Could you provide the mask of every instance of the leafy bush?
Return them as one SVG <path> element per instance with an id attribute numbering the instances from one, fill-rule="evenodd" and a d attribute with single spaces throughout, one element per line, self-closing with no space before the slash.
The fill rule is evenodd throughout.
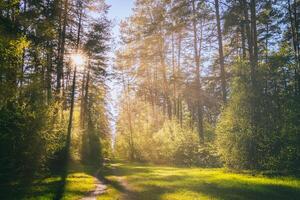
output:
<path id="1" fill-rule="evenodd" d="M 124 128 L 128 127 L 128 117 L 122 118 L 119 121 L 119 127 L 116 139 L 116 154 L 120 157 L 137 161 L 148 162 L 159 164 L 172 164 L 186 166 L 217 167 L 221 165 L 216 150 L 212 144 L 208 143 L 201 145 L 198 136 L 196 129 L 192 126 L 191 127 L 187 117 L 185 118 L 183 123 L 181 125 L 176 119 L 170 120 L 166 119 L 161 113 L 157 113 L 154 115 L 153 111 L 149 105 L 139 101 L 135 103 L 138 107 L 143 109 L 135 110 L 131 111 L 132 127 L 132 133 L 133 142 L 131 147 L 130 134 L 130 130 Z M 132 159 L 130 151 L 134 151 L 134 155 Z M 189 116 L 187 112 L 185 116 Z"/>

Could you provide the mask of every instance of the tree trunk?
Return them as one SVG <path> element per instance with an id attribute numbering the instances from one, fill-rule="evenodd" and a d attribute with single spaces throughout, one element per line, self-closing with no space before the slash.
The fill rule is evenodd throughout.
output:
<path id="1" fill-rule="evenodd" d="M 242 4 L 244 15 L 245 24 L 247 40 L 249 56 L 249 60 L 251 69 L 251 80 L 253 86 L 254 84 L 254 72 L 255 66 L 253 52 L 253 40 L 250 27 L 250 23 L 248 11 L 248 4 L 246 0 L 242 0 Z"/>
<path id="2" fill-rule="evenodd" d="M 291 28 L 292 36 L 292 42 L 294 53 L 296 63 L 295 76 L 295 93 L 298 94 L 300 93 L 300 76 L 299 72 L 300 68 L 300 58 L 299 45 L 298 34 L 299 36 L 298 29 L 298 25 L 297 14 L 296 3 L 294 0 L 294 10 L 293 12 L 292 6 L 290 0 L 288 0 L 288 7 L 289 19 Z"/>
<path id="3" fill-rule="evenodd" d="M 198 55 L 198 51 L 197 32 L 197 23 L 195 18 L 196 14 L 195 5 L 195 0 L 192 1 L 192 5 L 193 15 L 194 17 L 192 21 L 193 29 L 194 51 L 194 59 L 196 67 L 195 74 L 196 72 L 196 78 L 197 98 L 198 96 L 197 102 L 198 110 L 197 108 L 198 113 L 196 114 L 198 114 L 197 119 L 198 117 L 198 131 L 201 144 L 202 143 L 204 143 L 204 137 L 203 118 L 203 109 L 201 92 L 202 90 L 200 76 L 200 56 Z"/>
<path id="4" fill-rule="evenodd" d="M 71 134 L 73 122 L 74 103 L 75 96 L 76 80 L 76 75 L 77 67 L 75 66 L 73 77 L 72 85 L 71 96 L 71 98 L 70 113 L 69 117 L 67 133 L 66 146 L 66 159 L 69 159 L 70 157 L 70 152 L 71 138 Z"/>
<path id="5" fill-rule="evenodd" d="M 47 42 L 47 62 L 46 79 L 46 84 L 47 100 L 48 105 L 51 101 L 52 97 L 52 63 L 53 49 L 52 45 Z"/>
<path id="6" fill-rule="evenodd" d="M 71 100 L 71 104 L 69 120 L 68 126 L 67 139 L 67 152 L 69 155 L 70 151 L 71 136 L 72 126 L 73 117 L 74 103 L 75 96 L 76 80 L 76 76 L 77 66 L 75 66 L 73 77 L 72 86 Z M 80 15 L 78 27 L 77 37 L 76 44 L 76 52 L 78 52 L 79 44 L 80 44 L 81 30 L 81 13 Z M 83 10 L 79 11 L 82 12 L 82 11 Z M 69 156 L 68 154 L 67 156 Z"/>
<path id="7" fill-rule="evenodd" d="M 256 13 L 256 0 L 251 0 L 250 6 L 251 8 L 251 26 L 253 42 L 253 51 L 254 67 L 254 79 L 256 75 L 255 75 L 257 68 L 256 70 L 258 63 L 258 46 L 257 35 L 257 31 L 256 20 L 257 22 Z"/>
<path id="8" fill-rule="evenodd" d="M 61 91 L 61 81 L 63 78 L 63 71 L 65 48 L 66 35 L 66 31 L 68 16 L 68 7 L 69 3 L 68 0 L 65 0 L 64 3 L 64 9 L 62 27 L 60 42 L 59 56 L 58 60 L 57 69 L 57 87 L 56 85 L 57 94 L 60 95 Z"/>
<path id="9" fill-rule="evenodd" d="M 221 84 L 222 90 L 223 102 L 225 105 L 227 101 L 226 86 L 226 81 L 225 66 L 224 61 L 223 44 L 223 39 L 222 35 L 221 26 L 219 10 L 219 0 L 215 0 L 215 6 L 216 16 L 218 35 L 219 53 L 219 60 L 221 75 Z"/>

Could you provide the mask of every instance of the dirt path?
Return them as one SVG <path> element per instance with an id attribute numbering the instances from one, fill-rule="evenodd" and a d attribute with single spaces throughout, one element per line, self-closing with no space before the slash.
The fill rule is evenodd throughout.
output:
<path id="1" fill-rule="evenodd" d="M 132 193 L 130 189 L 127 181 L 126 178 L 121 176 L 122 177 L 118 177 L 117 181 L 118 181 L 122 188 L 121 200 L 133 200 L 136 198 L 134 198 Z"/>
<path id="2" fill-rule="evenodd" d="M 109 186 L 114 188 L 118 191 L 120 196 L 116 199 L 123 200 L 140 200 L 130 186 L 125 176 L 118 174 L 115 167 L 111 167 L 111 174 L 116 178 L 112 179 L 108 179 L 100 174 L 100 170 L 97 171 L 94 176 L 95 178 L 95 182 L 96 186 L 94 190 L 89 193 L 83 198 L 80 200 L 96 200 L 99 196 L 103 195 L 109 190 Z"/>
<path id="3" fill-rule="evenodd" d="M 96 200 L 97 198 L 97 197 L 106 192 L 107 187 L 103 182 L 98 179 L 100 178 L 97 178 L 99 173 L 99 170 L 98 170 L 95 175 L 95 182 L 96 186 L 94 191 L 92 191 L 85 197 L 80 200 Z"/>
<path id="4" fill-rule="evenodd" d="M 118 190 L 120 196 L 116 199 L 123 200 L 140 200 L 137 196 L 130 184 L 128 182 L 126 176 L 123 176 L 125 175 L 119 173 L 116 166 L 112 165 L 110 170 L 112 175 L 114 176 L 114 178 L 109 180 L 110 179 L 105 179 L 106 181 L 104 182 L 108 184 L 106 185 L 110 185 L 113 187 Z"/>

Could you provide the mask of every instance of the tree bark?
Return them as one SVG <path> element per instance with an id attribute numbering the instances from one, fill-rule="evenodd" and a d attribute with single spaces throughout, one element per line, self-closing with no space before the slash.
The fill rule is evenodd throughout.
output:
<path id="1" fill-rule="evenodd" d="M 256 83 L 255 82 L 255 71 L 256 65 L 254 55 L 253 35 L 253 27 L 250 28 L 250 25 L 248 4 L 246 0 L 241 0 L 243 10 L 244 14 L 245 25 L 247 41 L 249 55 L 249 59 L 251 71 L 251 81 L 253 88 Z M 251 20 L 251 24 L 253 23 Z"/>
<path id="2" fill-rule="evenodd" d="M 71 99 L 71 103 L 69 119 L 68 127 L 67 138 L 67 151 L 68 155 L 66 156 L 69 156 L 70 151 L 71 135 L 72 127 L 73 117 L 74 103 L 75 95 L 76 81 L 76 77 L 77 67 L 75 64 L 75 67 L 73 77 L 72 86 Z M 81 33 L 81 13 L 79 19 L 77 36 L 76 45 L 76 52 L 78 52 L 79 48 Z M 82 11 L 83 10 L 79 11 L 82 12 Z"/>
<path id="3" fill-rule="evenodd" d="M 76 77 L 77 69 L 76 65 L 74 71 L 73 75 L 72 86 L 71 95 L 71 99 L 70 112 L 68 124 L 67 134 L 66 145 L 66 159 L 69 159 L 70 157 L 70 152 L 71 138 L 71 134 L 73 122 L 74 104 L 75 95 L 76 81 Z"/>
<path id="4" fill-rule="evenodd" d="M 204 137 L 203 118 L 203 109 L 201 91 L 202 91 L 200 75 L 200 57 L 198 54 L 197 34 L 197 24 L 195 16 L 196 16 L 195 1 L 195 0 L 192 1 L 192 2 L 193 20 L 192 19 L 193 30 L 194 50 L 194 59 L 196 67 L 195 74 L 196 72 L 196 79 L 197 97 L 198 97 L 196 106 L 197 105 L 198 106 L 197 110 L 198 126 L 198 132 L 200 140 L 200 143 L 204 143 Z"/>
<path id="5" fill-rule="evenodd" d="M 68 7 L 69 3 L 68 0 L 65 0 L 64 3 L 64 9 L 62 26 L 60 42 L 59 56 L 58 60 L 57 69 L 57 87 L 56 85 L 57 94 L 60 95 L 61 91 L 61 81 L 63 78 L 63 71 L 65 48 L 66 35 L 66 31 L 68 16 Z"/>
<path id="6" fill-rule="evenodd" d="M 257 35 L 257 31 L 256 20 L 257 22 L 256 13 L 256 0 L 251 0 L 250 6 L 251 8 L 251 26 L 253 42 L 253 51 L 254 67 L 255 67 L 254 71 L 254 75 L 255 77 L 256 70 L 258 63 L 258 46 Z"/>
<path id="7" fill-rule="evenodd" d="M 226 83 L 226 76 L 224 60 L 223 45 L 223 39 L 222 35 L 220 18 L 219 7 L 219 0 L 215 0 L 216 21 L 217 23 L 218 40 L 219 48 L 219 60 L 221 75 L 221 85 L 222 89 L 223 103 L 226 104 L 227 100 Z"/>

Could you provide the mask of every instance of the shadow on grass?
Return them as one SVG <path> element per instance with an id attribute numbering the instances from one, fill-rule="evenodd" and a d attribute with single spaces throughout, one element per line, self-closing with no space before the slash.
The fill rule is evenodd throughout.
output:
<path id="1" fill-rule="evenodd" d="M 120 183 L 108 183 L 119 191 L 127 194 L 130 200 L 142 200 L 177 199 L 183 200 L 188 199 L 198 200 L 207 197 L 211 199 L 238 200 L 295 200 L 300 199 L 300 186 L 287 185 L 276 182 L 277 180 L 266 182 L 252 181 L 242 180 L 231 177 L 225 179 L 219 177 L 214 174 L 198 174 L 197 176 L 181 171 L 170 175 L 170 168 L 148 167 L 149 166 L 142 167 L 117 165 L 116 167 L 113 167 L 104 174 L 108 176 L 112 175 L 117 176 L 125 176 L 129 177 L 130 184 L 137 186 L 142 189 L 136 190 L 132 189 L 129 187 L 124 188 Z M 164 169 L 167 175 L 164 174 Z"/>
<path id="2" fill-rule="evenodd" d="M 216 198 L 228 200 L 235 199 L 242 199 L 269 200 L 267 199 L 274 200 L 294 200 L 299 199 L 300 195 L 300 190 L 292 187 L 284 186 L 280 185 L 262 184 L 242 185 L 238 185 L 231 186 L 229 181 L 225 182 L 225 181 L 218 184 L 209 183 L 196 186 L 196 185 L 186 188 L 192 191 L 199 192 L 210 196 Z M 229 186 L 225 186 L 228 184 Z"/>
<path id="3" fill-rule="evenodd" d="M 54 199 L 54 200 L 58 200 L 62 199 L 64 192 L 65 192 L 66 182 L 68 174 L 68 168 L 67 165 L 63 171 L 63 174 L 61 175 L 61 179 L 58 184 L 56 191 L 56 193 Z"/>
<path id="4" fill-rule="evenodd" d="M 0 190 L 0 199 L 7 200 L 15 200 L 31 198 L 44 199 L 54 199 L 56 192 L 59 188 L 61 183 L 61 179 L 58 175 L 54 177 L 42 178 L 37 178 L 30 181 L 26 181 L 20 180 L 5 184 L 1 185 Z"/>
<path id="5" fill-rule="evenodd" d="M 97 177 L 101 182 L 113 188 L 122 194 L 125 199 L 138 200 L 180 199 L 181 200 L 191 199 L 195 200 L 207 197 L 211 199 L 238 200 L 295 200 L 300 199 L 300 190 L 299 182 L 292 184 L 286 184 L 281 181 L 277 182 L 276 178 L 268 179 L 268 181 L 248 181 L 248 177 L 242 177 L 242 179 L 230 176 L 225 178 L 219 177 L 219 174 L 209 173 L 205 171 L 195 174 L 188 169 L 175 168 L 169 167 L 156 167 L 144 165 L 130 165 L 114 164 L 100 170 Z M 74 178 L 78 181 L 86 178 L 84 174 L 95 176 L 96 167 L 92 166 L 84 166 L 75 163 L 71 163 L 61 176 L 56 175 L 50 177 L 31 180 L 16 181 L 9 184 L 0 184 L 0 199 L 8 200 L 32 198 L 39 199 L 53 199 L 58 200 L 62 198 L 66 191 L 66 186 L 68 175 L 75 173 L 84 173 L 83 175 L 79 174 L 70 178 Z M 71 196 L 85 196 L 84 191 L 75 189 L 66 192 Z M 128 177 L 129 185 L 123 179 L 123 177 Z M 138 190 L 134 187 L 131 185 L 138 186 Z"/>
<path id="6" fill-rule="evenodd" d="M 62 169 L 54 174 L 47 176 L 48 177 L 22 178 L 16 179 L 12 181 L 0 182 L 0 199 L 7 200 L 33 199 L 39 199 L 60 200 L 64 195 L 66 191 L 66 187 L 68 175 L 72 173 L 84 173 L 92 175 L 95 170 L 95 167 L 84 167 L 79 164 L 80 163 L 70 162 Z M 81 191 L 77 191 L 68 191 L 71 197 L 73 192 L 76 195 L 86 195 Z M 76 179 L 80 179 L 80 176 L 76 176 Z"/>

